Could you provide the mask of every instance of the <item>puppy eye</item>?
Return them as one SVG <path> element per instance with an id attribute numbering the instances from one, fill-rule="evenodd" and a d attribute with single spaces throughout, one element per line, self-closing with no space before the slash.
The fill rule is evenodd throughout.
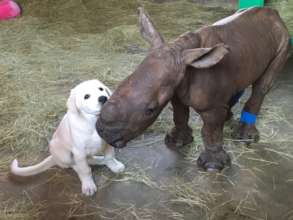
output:
<path id="1" fill-rule="evenodd" d="M 101 87 L 99 87 L 99 90 L 101 91 L 105 90 Z"/>
<path id="2" fill-rule="evenodd" d="M 88 94 L 87 93 L 84 97 L 84 99 L 86 99 L 90 98 L 90 95 Z"/>

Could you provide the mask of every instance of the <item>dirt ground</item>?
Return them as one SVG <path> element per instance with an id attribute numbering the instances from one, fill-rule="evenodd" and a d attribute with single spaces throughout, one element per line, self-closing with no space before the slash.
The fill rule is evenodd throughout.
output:
<path id="1" fill-rule="evenodd" d="M 198 220 L 293 220 L 293 140 L 293 58 L 289 60 L 285 69 L 266 98 L 257 123 L 261 136 L 260 142 L 249 146 L 231 138 L 231 134 L 239 116 L 240 109 L 249 94 L 249 89 L 234 110 L 236 116 L 225 126 L 225 147 L 232 157 L 233 165 L 220 173 L 204 173 L 196 167 L 196 160 L 202 148 L 200 133 L 202 123 L 197 114 L 193 113 L 190 122 L 193 129 L 194 143 L 176 151 L 166 148 L 163 142 L 165 132 L 172 127 L 172 114 L 168 106 L 154 124 L 141 136 L 130 143 L 128 147 L 117 152 L 117 157 L 126 164 L 126 172 L 118 175 L 112 173 L 105 167 L 94 167 L 93 172 L 98 188 L 97 194 L 92 197 L 81 196 L 80 182 L 73 171 L 55 168 L 37 176 L 24 178 L 11 176 L 8 171 L 10 162 L 17 157 L 22 166 L 36 163 L 48 155 L 47 143 L 65 111 L 65 103 L 71 87 L 83 80 L 98 78 L 114 89 L 118 82 L 126 77 L 144 57 L 147 46 L 138 34 L 136 8 L 143 4 L 166 39 L 171 39 L 184 32 L 213 22 L 232 13 L 237 7 L 236 1 L 224 0 L 219 1 L 197 0 L 188 1 L 178 0 L 123 1 L 115 0 L 101 1 L 65 0 L 55 1 L 19 0 L 24 10 L 23 16 L 15 20 L 0 23 L 0 169 L 0 219 L 29 219 L 59 220 L 68 219 L 125 219 L 146 220 L 151 219 Z M 293 0 L 268 2 L 280 11 L 292 34 L 293 8 Z"/>

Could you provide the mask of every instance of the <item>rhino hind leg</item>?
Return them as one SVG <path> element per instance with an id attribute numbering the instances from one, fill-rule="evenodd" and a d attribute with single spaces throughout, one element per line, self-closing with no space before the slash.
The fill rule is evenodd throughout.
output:
<path id="1" fill-rule="evenodd" d="M 229 110 L 226 117 L 226 121 L 228 121 L 232 119 L 233 119 L 233 115 L 232 108 L 238 103 L 240 98 L 241 98 L 245 91 L 246 90 L 241 90 L 238 92 L 233 96 L 232 97 L 229 102 L 228 104 L 229 108 Z"/>
<path id="2" fill-rule="evenodd" d="M 185 105 L 180 101 L 178 97 L 174 96 L 171 101 L 173 108 L 173 120 L 175 124 L 175 127 L 174 127 L 166 134 L 165 141 L 166 146 L 170 148 L 178 148 L 191 143 L 193 142 L 192 131 L 192 129 L 188 126 L 189 114 L 189 107 Z"/>
<path id="3" fill-rule="evenodd" d="M 234 138 L 241 139 L 248 144 L 252 142 L 257 142 L 259 139 L 259 133 L 255 125 L 256 118 L 259 112 L 265 96 L 269 91 L 272 86 L 275 79 L 279 74 L 283 68 L 287 60 L 289 52 L 290 45 L 284 41 L 284 45 L 279 51 L 279 52 L 274 59 L 270 63 L 265 71 L 259 79 L 252 84 L 252 92 L 250 97 L 246 103 L 242 111 L 242 116 L 240 120 L 239 125 L 234 133 Z M 248 120 L 245 116 L 245 114 L 248 115 Z"/>

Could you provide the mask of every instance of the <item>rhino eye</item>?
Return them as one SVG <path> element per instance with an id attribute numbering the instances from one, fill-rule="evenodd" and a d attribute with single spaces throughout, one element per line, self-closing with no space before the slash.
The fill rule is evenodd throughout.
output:
<path id="1" fill-rule="evenodd" d="M 88 94 L 87 93 L 84 97 L 84 99 L 86 99 L 90 98 L 90 95 Z"/>
<path id="2" fill-rule="evenodd" d="M 158 105 L 159 104 L 155 101 L 152 102 L 146 106 L 145 110 L 145 114 L 146 116 L 150 116 L 154 114 L 156 112 Z"/>
<path id="3" fill-rule="evenodd" d="M 152 115 L 155 111 L 155 108 L 148 108 L 147 110 L 146 108 L 145 114 L 148 116 Z"/>

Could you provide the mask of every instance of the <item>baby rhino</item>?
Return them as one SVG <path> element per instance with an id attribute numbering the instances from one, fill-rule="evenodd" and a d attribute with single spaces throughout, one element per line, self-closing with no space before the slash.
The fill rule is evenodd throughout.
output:
<path id="1" fill-rule="evenodd" d="M 150 43 L 151 47 L 143 61 L 138 66 L 133 73 L 120 84 L 102 110 L 100 117 L 97 122 L 97 129 L 100 135 L 110 144 L 115 147 L 125 147 L 127 142 L 139 135 L 152 124 L 170 100 L 173 106 L 175 127 L 166 135 L 165 142 L 169 147 L 179 147 L 192 142 L 192 132 L 188 124 L 190 107 L 200 114 L 203 121 L 202 136 L 205 149 L 198 158 L 198 165 L 206 170 L 220 170 L 230 163 L 230 158 L 223 146 L 223 127 L 225 122 L 229 117 L 235 99 L 246 88 L 252 84 L 252 92 L 243 109 L 237 133 L 238 138 L 257 140 L 258 132 L 255 126 L 256 119 L 265 96 L 270 89 L 275 79 L 282 69 L 287 60 L 290 47 L 290 38 L 287 28 L 276 10 L 266 8 L 252 8 L 240 11 L 211 25 L 203 27 L 193 32 L 187 32 L 171 42 L 167 43 L 156 29 L 146 12 L 140 7 L 139 12 L 140 30 L 143 37 Z"/>

